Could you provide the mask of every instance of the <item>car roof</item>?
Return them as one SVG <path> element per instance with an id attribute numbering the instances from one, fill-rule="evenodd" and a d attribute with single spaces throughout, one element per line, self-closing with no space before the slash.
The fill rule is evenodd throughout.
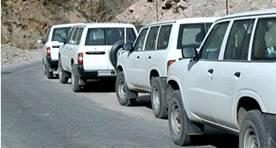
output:
<path id="1" fill-rule="evenodd" d="M 59 28 L 66 27 L 70 27 L 84 24 L 82 23 L 70 23 L 66 24 L 60 24 L 52 25 L 53 28 Z"/>
<path id="2" fill-rule="evenodd" d="M 219 19 L 217 21 L 228 19 L 243 17 L 254 16 L 267 15 L 276 14 L 276 8 L 273 8 L 269 9 L 265 9 L 261 10 L 249 11 L 237 13 L 226 16 Z"/>
<path id="3" fill-rule="evenodd" d="M 89 28 L 93 28 L 93 27 L 97 28 L 101 27 L 100 28 L 106 27 L 107 28 L 111 28 L 116 27 L 114 28 L 125 27 L 136 27 L 132 24 L 122 23 L 83 23 L 82 25 L 87 27 Z"/>
<path id="4" fill-rule="evenodd" d="M 165 24 L 174 23 L 185 24 L 200 23 L 210 23 L 214 22 L 219 18 L 217 17 L 196 17 L 192 18 L 186 18 L 174 20 L 170 20 L 162 21 L 157 22 L 144 25 L 144 27 L 152 26 L 156 25 Z"/>

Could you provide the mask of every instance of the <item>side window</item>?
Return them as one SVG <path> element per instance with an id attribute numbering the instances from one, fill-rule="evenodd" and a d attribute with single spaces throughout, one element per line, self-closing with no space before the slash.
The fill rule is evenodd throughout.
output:
<path id="1" fill-rule="evenodd" d="M 70 39 L 69 43 L 72 44 L 76 44 L 76 38 L 79 28 L 75 28 L 73 33 Z"/>
<path id="2" fill-rule="evenodd" d="M 224 23 L 220 23 L 214 26 L 202 48 L 201 49 L 201 59 L 205 59 L 214 60 L 218 59 L 219 54 L 222 44 L 229 22 L 222 22 Z"/>
<path id="3" fill-rule="evenodd" d="M 142 51 L 143 50 L 143 46 L 145 41 L 146 33 L 147 35 L 148 28 L 143 29 L 140 33 L 140 35 L 139 35 L 137 40 L 136 41 L 136 42 L 134 46 L 134 50 L 137 51 Z"/>
<path id="4" fill-rule="evenodd" d="M 134 42 L 136 38 L 136 35 L 133 28 L 127 28 L 126 31 L 126 40 L 129 41 Z"/>
<path id="5" fill-rule="evenodd" d="M 170 35 L 171 31 L 172 25 L 164 25 L 166 26 L 162 26 L 160 30 L 158 40 L 157 47 L 158 51 L 160 49 L 166 49 L 168 47 Z"/>
<path id="6" fill-rule="evenodd" d="M 230 34 L 228 38 L 226 49 L 224 55 L 224 59 L 243 60 L 247 60 L 249 47 L 251 34 L 252 34 L 252 29 L 254 24 L 254 20 L 252 19 L 250 20 L 243 20 L 235 21 L 232 27 Z"/>
<path id="7" fill-rule="evenodd" d="M 80 43 L 81 38 L 83 30 L 83 28 L 79 28 L 78 31 L 76 38 L 76 44 L 79 45 Z"/>
<path id="8" fill-rule="evenodd" d="M 67 38 L 67 43 L 70 43 L 70 41 L 75 30 L 75 27 L 72 27 L 70 30 L 70 31 Z"/>
<path id="9" fill-rule="evenodd" d="M 252 51 L 252 60 L 276 60 L 276 18 L 274 17 L 272 18 L 263 18 L 258 20 L 258 22 L 255 34 L 253 46 Z"/>
<path id="10" fill-rule="evenodd" d="M 105 45 L 105 32 L 103 28 L 92 28 L 88 29 L 87 35 L 85 43 L 85 45 Z"/>
<path id="11" fill-rule="evenodd" d="M 150 32 L 149 30 L 149 35 L 148 35 L 145 47 L 145 50 L 155 50 L 155 48 L 157 37 L 158 32 L 159 28 L 159 26 L 155 27 L 151 27 Z"/>

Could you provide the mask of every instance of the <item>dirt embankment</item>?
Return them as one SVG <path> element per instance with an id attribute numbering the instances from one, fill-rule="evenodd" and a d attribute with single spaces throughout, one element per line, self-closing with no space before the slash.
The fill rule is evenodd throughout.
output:
<path id="1" fill-rule="evenodd" d="M 66 23 L 83 22 L 111 21 L 116 15 L 126 9 L 134 0 L 69 0 L 1 0 L 2 7 L 2 11 L 1 40 L 2 44 L 9 44 L 16 47 L 24 49 L 30 49 L 37 48 L 36 40 L 46 36 L 47 29 L 54 24 Z"/>
<path id="2" fill-rule="evenodd" d="M 156 6 L 156 0 L 138 0 L 131 6 L 122 13 L 117 15 L 116 20 L 123 22 L 127 22 L 136 23 L 138 22 L 142 24 L 149 23 L 158 20 L 167 20 L 183 18 L 187 17 L 191 17 L 210 16 L 208 17 L 217 16 L 224 16 L 226 13 L 226 0 L 159 0 Z M 276 7 L 276 0 L 229 0 L 229 6 L 228 4 L 229 14 L 243 11 L 263 9 L 266 8 L 271 8 Z"/>
<path id="3" fill-rule="evenodd" d="M 226 0 L 1 0 L 2 9 L 1 42 L 2 46 L 1 53 L 1 64 L 12 63 L 32 59 L 32 55 L 36 55 L 37 50 L 29 51 L 31 49 L 36 49 L 42 47 L 36 41 L 46 36 L 46 32 L 51 25 L 63 23 L 88 22 L 127 22 L 139 25 L 153 22 L 159 20 L 168 20 L 188 17 L 211 16 L 225 16 L 225 4 Z M 229 12 L 233 13 L 242 11 L 253 10 L 276 7 L 276 0 L 229 0 Z"/>

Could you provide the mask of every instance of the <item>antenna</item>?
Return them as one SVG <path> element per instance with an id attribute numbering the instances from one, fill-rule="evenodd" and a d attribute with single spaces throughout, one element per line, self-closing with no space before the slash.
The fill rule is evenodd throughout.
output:
<path id="1" fill-rule="evenodd" d="M 159 11 L 158 6 L 159 8 L 158 0 L 156 0 L 156 20 L 159 21 Z"/>
<path id="2" fill-rule="evenodd" d="M 229 13 L 229 0 L 226 0 L 226 6 L 225 4 L 226 11 L 226 15 L 230 14 Z"/>

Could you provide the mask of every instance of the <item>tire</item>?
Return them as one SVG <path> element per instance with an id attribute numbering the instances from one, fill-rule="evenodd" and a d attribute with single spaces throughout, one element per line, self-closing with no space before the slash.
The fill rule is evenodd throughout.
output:
<path id="1" fill-rule="evenodd" d="M 171 98 L 168 98 L 169 107 L 168 114 L 169 128 L 171 135 L 171 137 L 174 143 L 181 146 L 190 144 L 191 143 L 191 139 L 189 134 L 188 133 L 188 125 L 190 121 L 189 120 L 184 109 L 184 107 L 182 103 L 181 95 L 179 90 L 174 90 L 172 93 Z"/>
<path id="2" fill-rule="evenodd" d="M 162 83 L 162 79 L 159 77 L 153 77 L 151 80 L 151 88 L 152 86 L 151 93 L 151 101 L 153 113 L 154 113 L 155 117 L 160 118 L 167 118 L 168 116 L 168 110 L 166 98 L 165 93 L 165 88 L 163 84 Z"/>
<path id="3" fill-rule="evenodd" d="M 123 72 L 118 72 L 116 79 L 116 84 L 115 88 L 118 101 L 121 105 L 125 106 L 129 106 L 133 105 L 136 100 L 137 96 L 137 92 L 132 91 L 128 88 L 126 83 L 125 80 Z"/>
<path id="4" fill-rule="evenodd" d="M 73 92 L 79 92 L 80 90 L 80 78 L 77 74 L 76 68 L 74 65 L 72 68 L 71 81 L 72 79 L 72 88 Z"/>
<path id="5" fill-rule="evenodd" d="M 68 75 L 64 70 L 61 63 L 61 59 L 59 59 L 58 63 L 58 67 L 59 79 L 60 83 L 64 84 L 67 83 L 68 83 L 68 79 L 69 79 Z"/>
<path id="6" fill-rule="evenodd" d="M 240 127 L 239 140 L 239 148 L 251 148 L 250 145 L 252 145 L 255 143 L 257 146 L 256 148 L 270 148 L 269 143 L 269 137 L 270 137 L 266 129 L 263 116 L 260 111 L 256 110 L 251 110 L 253 111 L 250 111 L 245 115 Z"/>
<path id="7" fill-rule="evenodd" d="M 48 62 L 43 60 L 44 61 L 43 64 L 44 68 L 44 72 L 45 76 L 49 79 L 52 79 L 53 77 L 53 72 L 49 69 L 51 69 L 49 63 Z"/>
<path id="8" fill-rule="evenodd" d="M 121 49 L 123 48 L 124 42 L 125 41 L 121 40 L 116 42 L 115 42 L 112 47 L 110 51 L 110 53 L 109 57 L 111 62 L 115 69 L 117 65 L 117 52 Z"/>

